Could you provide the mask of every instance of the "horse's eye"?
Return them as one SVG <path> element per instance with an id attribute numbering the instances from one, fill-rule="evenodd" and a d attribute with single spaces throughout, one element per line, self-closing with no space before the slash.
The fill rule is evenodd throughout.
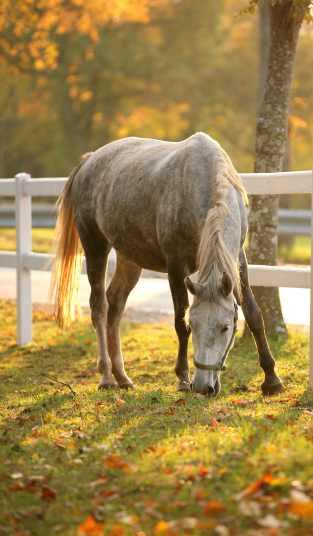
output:
<path id="1" fill-rule="evenodd" d="M 226 325 L 221 328 L 221 332 L 224 333 L 228 330 L 228 325 Z"/>

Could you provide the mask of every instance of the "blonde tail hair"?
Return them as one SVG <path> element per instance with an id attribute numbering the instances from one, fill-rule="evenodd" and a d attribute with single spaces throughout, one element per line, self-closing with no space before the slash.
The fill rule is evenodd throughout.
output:
<path id="1" fill-rule="evenodd" d="M 74 211 L 71 198 L 71 190 L 74 179 L 83 162 L 88 158 L 91 152 L 83 157 L 82 162 L 73 170 L 57 203 L 58 209 L 58 214 L 56 226 L 56 237 L 57 247 L 51 280 L 50 295 L 53 299 L 54 305 L 54 316 L 59 326 L 64 327 L 68 326 L 76 317 L 76 308 L 79 286 L 79 282 L 82 263 L 82 248 L 78 233 L 74 219 Z"/>

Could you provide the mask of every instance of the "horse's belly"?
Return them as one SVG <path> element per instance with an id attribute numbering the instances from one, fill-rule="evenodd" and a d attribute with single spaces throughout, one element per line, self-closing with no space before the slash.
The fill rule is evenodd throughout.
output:
<path id="1" fill-rule="evenodd" d="M 167 273 L 167 264 L 165 259 L 157 255 L 150 251 L 141 251 L 138 249 L 133 249 L 128 247 L 128 245 L 117 246 L 113 245 L 118 252 L 125 256 L 132 261 L 142 268 L 159 272 Z"/>
<path id="2" fill-rule="evenodd" d="M 105 235 L 116 250 L 126 257 L 134 262 L 139 266 L 146 269 L 163 272 L 167 272 L 167 264 L 165 256 L 163 255 L 154 232 L 149 232 L 149 230 L 144 230 L 138 226 L 132 226 L 128 221 L 127 226 L 121 222 L 119 226 L 106 225 L 103 230 Z"/>

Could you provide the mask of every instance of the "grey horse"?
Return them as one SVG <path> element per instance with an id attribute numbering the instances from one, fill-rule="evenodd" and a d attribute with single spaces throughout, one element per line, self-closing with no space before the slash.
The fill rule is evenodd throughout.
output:
<path id="1" fill-rule="evenodd" d="M 191 390 L 204 394 L 217 394 L 220 389 L 220 374 L 234 339 L 237 321 L 237 304 L 241 305 L 246 320 L 255 340 L 265 377 L 262 387 L 263 394 L 273 394 L 282 390 L 282 384 L 275 371 L 275 363 L 266 339 L 262 315 L 249 286 L 247 264 L 243 246 L 247 231 L 246 194 L 240 178 L 229 157 L 219 144 L 205 133 L 197 133 L 182 141 L 173 142 L 131 137 L 112 142 L 85 156 L 71 174 L 58 203 L 58 245 L 53 282 L 56 318 L 60 325 L 65 325 L 74 317 L 82 250 L 85 254 L 88 278 L 91 286 L 90 302 L 92 322 L 96 330 L 99 350 L 98 369 L 102 376 L 99 388 L 118 386 L 127 388 L 134 386 L 125 371 L 119 333 L 120 320 L 129 294 L 138 281 L 142 268 L 167 273 L 174 306 L 176 331 L 178 338 L 178 355 L 175 369 L 179 390 Z M 116 271 L 106 291 L 105 279 L 108 255 L 112 247 L 117 253 Z M 190 331 L 193 339 L 195 373 L 190 383 L 187 350 Z M 188 320 L 186 313 L 189 307 L 187 288 L 193 297 Z"/>

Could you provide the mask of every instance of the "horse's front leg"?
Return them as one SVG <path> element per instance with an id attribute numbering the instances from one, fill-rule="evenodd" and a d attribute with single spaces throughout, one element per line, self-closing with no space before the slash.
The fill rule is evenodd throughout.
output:
<path id="1" fill-rule="evenodd" d="M 244 250 L 242 249 L 240 253 L 240 272 L 242 292 L 242 309 L 249 328 L 252 333 L 256 343 L 258 351 L 260 365 L 264 371 L 265 377 L 264 383 L 262 385 L 262 391 L 264 395 L 271 395 L 282 391 L 283 387 L 282 383 L 275 371 L 275 361 L 271 353 L 266 336 L 264 325 L 263 317 L 260 309 L 256 302 L 255 298 L 249 284 L 248 271 L 248 266 Z"/>
<path id="2" fill-rule="evenodd" d="M 168 270 L 168 277 L 173 301 L 175 317 L 175 328 L 178 338 L 178 352 L 175 370 L 178 380 L 178 391 L 190 391 L 190 384 L 188 360 L 187 355 L 188 345 L 188 341 L 190 333 L 190 329 L 186 322 L 185 317 L 189 304 L 187 290 L 184 283 L 185 271 L 180 267 L 173 263 L 169 263 Z"/>

